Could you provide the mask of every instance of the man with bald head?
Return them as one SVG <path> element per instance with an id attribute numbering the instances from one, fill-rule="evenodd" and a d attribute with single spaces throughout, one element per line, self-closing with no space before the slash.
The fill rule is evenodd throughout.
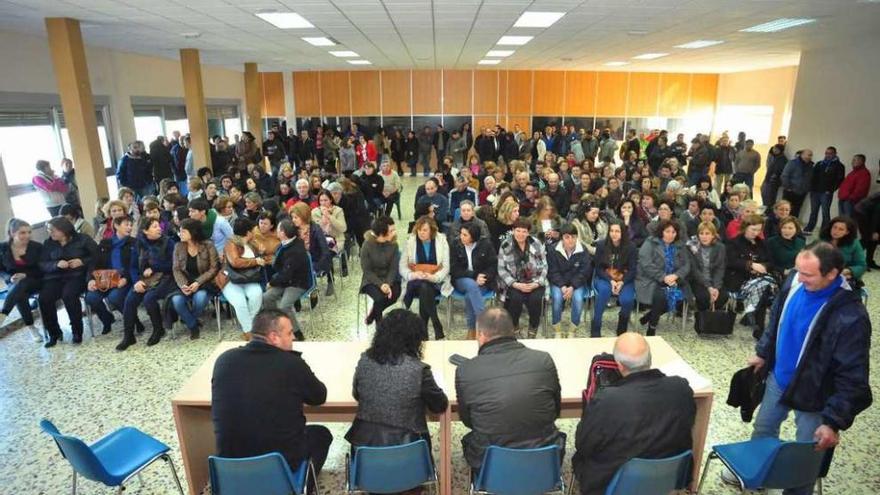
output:
<path id="1" fill-rule="evenodd" d="M 651 459 L 674 456 L 692 448 L 691 431 L 695 421 L 696 407 L 692 390 L 685 379 L 678 377 L 667 377 L 660 370 L 652 369 L 650 345 L 640 333 L 626 332 L 617 338 L 614 347 L 614 358 L 623 377 L 615 384 L 599 390 L 585 407 L 576 432 L 576 452 L 572 461 L 582 495 L 597 495 L 603 493 L 617 470 L 630 459 L 637 457 Z"/>

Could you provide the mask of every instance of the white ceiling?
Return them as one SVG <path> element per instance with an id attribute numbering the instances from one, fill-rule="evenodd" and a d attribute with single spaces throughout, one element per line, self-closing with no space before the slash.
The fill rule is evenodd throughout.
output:
<path id="1" fill-rule="evenodd" d="M 841 43 L 841 38 L 870 33 L 880 25 L 880 0 L 364 0 L 0 0 L 0 29 L 46 35 L 43 17 L 70 17 L 82 20 L 85 43 L 136 53 L 177 58 L 179 48 L 200 48 L 203 63 L 241 69 L 244 62 L 257 61 L 263 71 L 356 68 L 342 60 L 326 53 L 330 50 L 354 50 L 378 68 L 473 68 L 503 34 L 534 34 L 535 38 L 493 68 L 506 69 L 591 69 L 688 72 L 728 72 L 797 64 L 802 49 Z M 252 15 L 264 9 L 298 12 L 315 25 L 314 29 L 281 30 Z M 782 17 L 817 17 L 817 22 L 776 33 L 742 33 L 738 30 Z M 565 16 L 549 29 L 512 28 L 515 21 L 525 11 L 567 11 Z M 299 39 L 305 36 L 330 36 L 341 44 L 336 47 L 314 47 Z M 697 40 L 725 40 L 724 44 L 696 50 L 677 49 L 673 46 Z M 649 61 L 629 60 L 644 52 L 669 52 L 671 56 Z M 631 61 L 629 66 L 610 68 L 602 65 L 611 60 Z M 198 39 L 186 39 L 182 33 L 201 32 Z"/>

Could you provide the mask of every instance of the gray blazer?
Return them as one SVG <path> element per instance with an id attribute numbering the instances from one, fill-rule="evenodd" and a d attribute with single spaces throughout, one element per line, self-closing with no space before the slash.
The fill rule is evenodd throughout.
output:
<path id="1" fill-rule="evenodd" d="M 665 276 L 664 265 L 665 256 L 662 240 L 655 236 L 650 236 L 639 249 L 638 272 L 635 284 L 639 304 L 651 305 L 654 290 L 661 285 Z M 676 269 L 675 273 L 678 277 L 678 285 L 682 292 L 685 300 L 691 300 L 692 294 L 688 282 L 688 277 L 691 270 L 691 256 L 684 243 L 676 241 L 676 259 L 674 265 Z"/>

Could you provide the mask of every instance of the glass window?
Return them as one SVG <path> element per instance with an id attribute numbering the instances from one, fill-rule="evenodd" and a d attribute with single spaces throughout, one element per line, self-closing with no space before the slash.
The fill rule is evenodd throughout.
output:
<path id="1" fill-rule="evenodd" d="M 557 129 L 557 134 L 559 131 L 559 127 L 563 121 L 562 117 L 544 116 L 533 116 L 531 123 L 531 129 L 543 132 L 547 125 L 556 125 Z"/>
<path id="2" fill-rule="evenodd" d="M 135 115 L 134 120 L 137 139 L 146 143 L 152 142 L 158 136 L 165 135 L 160 115 Z"/>
<path id="3" fill-rule="evenodd" d="M 0 112 L 0 155 L 5 173 L 7 184 L 11 186 L 15 185 L 30 184 L 35 171 L 35 164 L 39 159 L 47 160 L 56 168 L 56 172 L 60 173 L 59 164 L 63 156 L 57 145 L 56 135 L 50 119 L 50 114 L 47 110 L 32 112 Z M 39 205 L 43 206 L 40 200 Z"/>
<path id="4" fill-rule="evenodd" d="M 669 132 L 670 142 L 674 141 L 679 133 L 685 134 L 686 143 L 698 133 L 708 133 L 712 130 L 711 118 L 673 118 L 668 120 L 667 129 Z"/>
<path id="5" fill-rule="evenodd" d="M 409 116 L 383 116 L 383 122 L 384 126 L 387 132 L 394 129 L 399 129 L 405 136 L 406 132 L 411 129 L 411 120 Z"/>
<path id="6" fill-rule="evenodd" d="M 224 131 L 223 136 L 228 138 L 232 143 L 235 136 L 241 136 L 242 130 L 241 119 L 237 117 L 233 118 L 227 118 L 223 120 Z"/>
<path id="7" fill-rule="evenodd" d="M 39 192 L 35 191 L 13 196 L 10 198 L 13 214 L 16 218 L 20 218 L 26 221 L 32 225 L 49 220 L 51 217 Z"/>
<path id="8" fill-rule="evenodd" d="M 582 128 L 587 132 L 591 131 L 594 127 L 594 118 L 591 116 L 587 117 L 566 117 L 565 120 L 566 125 L 573 125 L 578 133 Z"/>
<path id="9" fill-rule="evenodd" d="M 381 119 L 377 116 L 359 116 L 354 118 L 352 122 L 358 125 L 358 131 L 371 139 L 377 133 L 379 128 L 381 125 Z M 345 131 L 350 131 L 346 127 Z"/>
<path id="10" fill-rule="evenodd" d="M 175 131 L 179 131 L 181 135 L 187 135 L 190 131 L 188 119 L 184 118 L 171 120 L 166 119 L 165 123 L 165 127 L 168 131 L 170 135 L 172 133 Z"/>
<path id="11" fill-rule="evenodd" d="M 715 120 L 715 127 L 719 132 L 728 131 L 728 135 L 735 136 L 739 132 L 745 132 L 748 139 L 753 139 L 756 145 L 768 144 L 771 137 L 771 129 L 774 110 L 773 106 L 763 105 L 725 105 L 720 108 Z M 711 129 L 703 129 L 702 132 L 707 132 Z"/>
<path id="12" fill-rule="evenodd" d="M 615 140 L 620 141 L 624 139 L 624 119 L 621 117 L 596 117 L 596 127 L 602 131 L 607 128 L 611 130 L 611 133 Z"/>
<path id="13" fill-rule="evenodd" d="M 434 116 L 427 115 L 429 116 L 413 116 L 413 129 L 417 131 L 417 135 L 425 126 L 429 126 L 432 132 L 436 131 L 436 126 L 441 123 L 441 116 L 438 115 Z"/>
<path id="14" fill-rule="evenodd" d="M 463 124 L 468 123 L 473 127 L 472 123 L 472 119 L 470 115 L 464 116 L 460 116 L 444 115 L 443 120 L 445 129 L 451 134 L 453 130 L 461 130 Z"/>
<path id="15" fill-rule="evenodd" d="M 111 156 L 109 141 L 106 129 L 102 124 L 97 127 L 99 142 L 105 169 L 114 168 L 115 165 Z M 65 127 L 60 129 L 61 135 L 62 145 L 65 157 L 71 158 L 73 157 L 72 148 L 70 141 L 68 129 Z M 150 142 L 155 140 L 156 135 L 149 141 L 144 141 L 148 148 Z"/>

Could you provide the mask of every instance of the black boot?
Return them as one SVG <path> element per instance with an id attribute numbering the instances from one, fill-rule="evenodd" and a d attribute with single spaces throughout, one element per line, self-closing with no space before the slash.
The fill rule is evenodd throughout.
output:
<path id="1" fill-rule="evenodd" d="M 48 341 L 44 344 L 44 348 L 49 348 L 53 347 L 57 344 L 60 339 L 59 337 L 52 335 L 50 335 Z"/>
<path id="2" fill-rule="evenodd" d="M 619 315 L 616 332 L 618 336 L 624 333 L 628 330 L 629 318 L 625 318 Z"/>
<path id="3" fill-rule="evenodd" d="M 650 324 L 647 329 L 647 336 L 655 336 L 656 334 L 656 325 L 654 324 Z"/>
<path id="4" fill-rule="evenodd" d="M 432 321 L 435 335 L 435 340 L 444 340 L 445 336 L 442 324 L 441 323 L 438 317 Z"/>
<path id="5" fill-rule="evenodd" d="M 140 321 L 136 319 L 135 322 L 135 330 L 138 335 L 142 334 L 145 330 L 145 328 L 144 324 Z"/>
<path id="6" fill-rule="evenodd" d="M 73 335 L 72 342 L 75 344 L 81 344 L 83 338 L 82 333 L 74 333 Z"/>
<path id="7" fill-rule="evenodd" d="M 191 332 L 190 339 L 193 340 L 199 339 L 200 337 L 201 324 L 197 324 L 193 329 L 190 329 Z"/>
<path id="8" fill-rule="evenodd" d="M 306 340 L 301 330 L 298 330 L 294 332 L 294 336 L 296 341 L 300 341 L 301 342 Z"/>
<path id="9" fill-rule="evenodd" d="M 160 342 L 160 341 L 165 334 L 164 328 L 160 326 L 161 327 L 154 327 L 152 332 L 147 342 L 146 346 L 151 346 L 155 345 Z"/>
<path id="10" fill-rule="evenodd" d="M 110 318 L 106 320 L 102 320 L 103 328 L 101 334 L 105 335 L 110 333 L 112 329 L 112 325 L 115 321 L 111 314 Z"/>
<path id="11" fill-rule="evenodd" d="M 124 351 L 136 343 L 136 340 L 134 336 L 134 332 L 130 329 L 125 329 L 123 340 L 116 346 L 116 351 Z"/>

